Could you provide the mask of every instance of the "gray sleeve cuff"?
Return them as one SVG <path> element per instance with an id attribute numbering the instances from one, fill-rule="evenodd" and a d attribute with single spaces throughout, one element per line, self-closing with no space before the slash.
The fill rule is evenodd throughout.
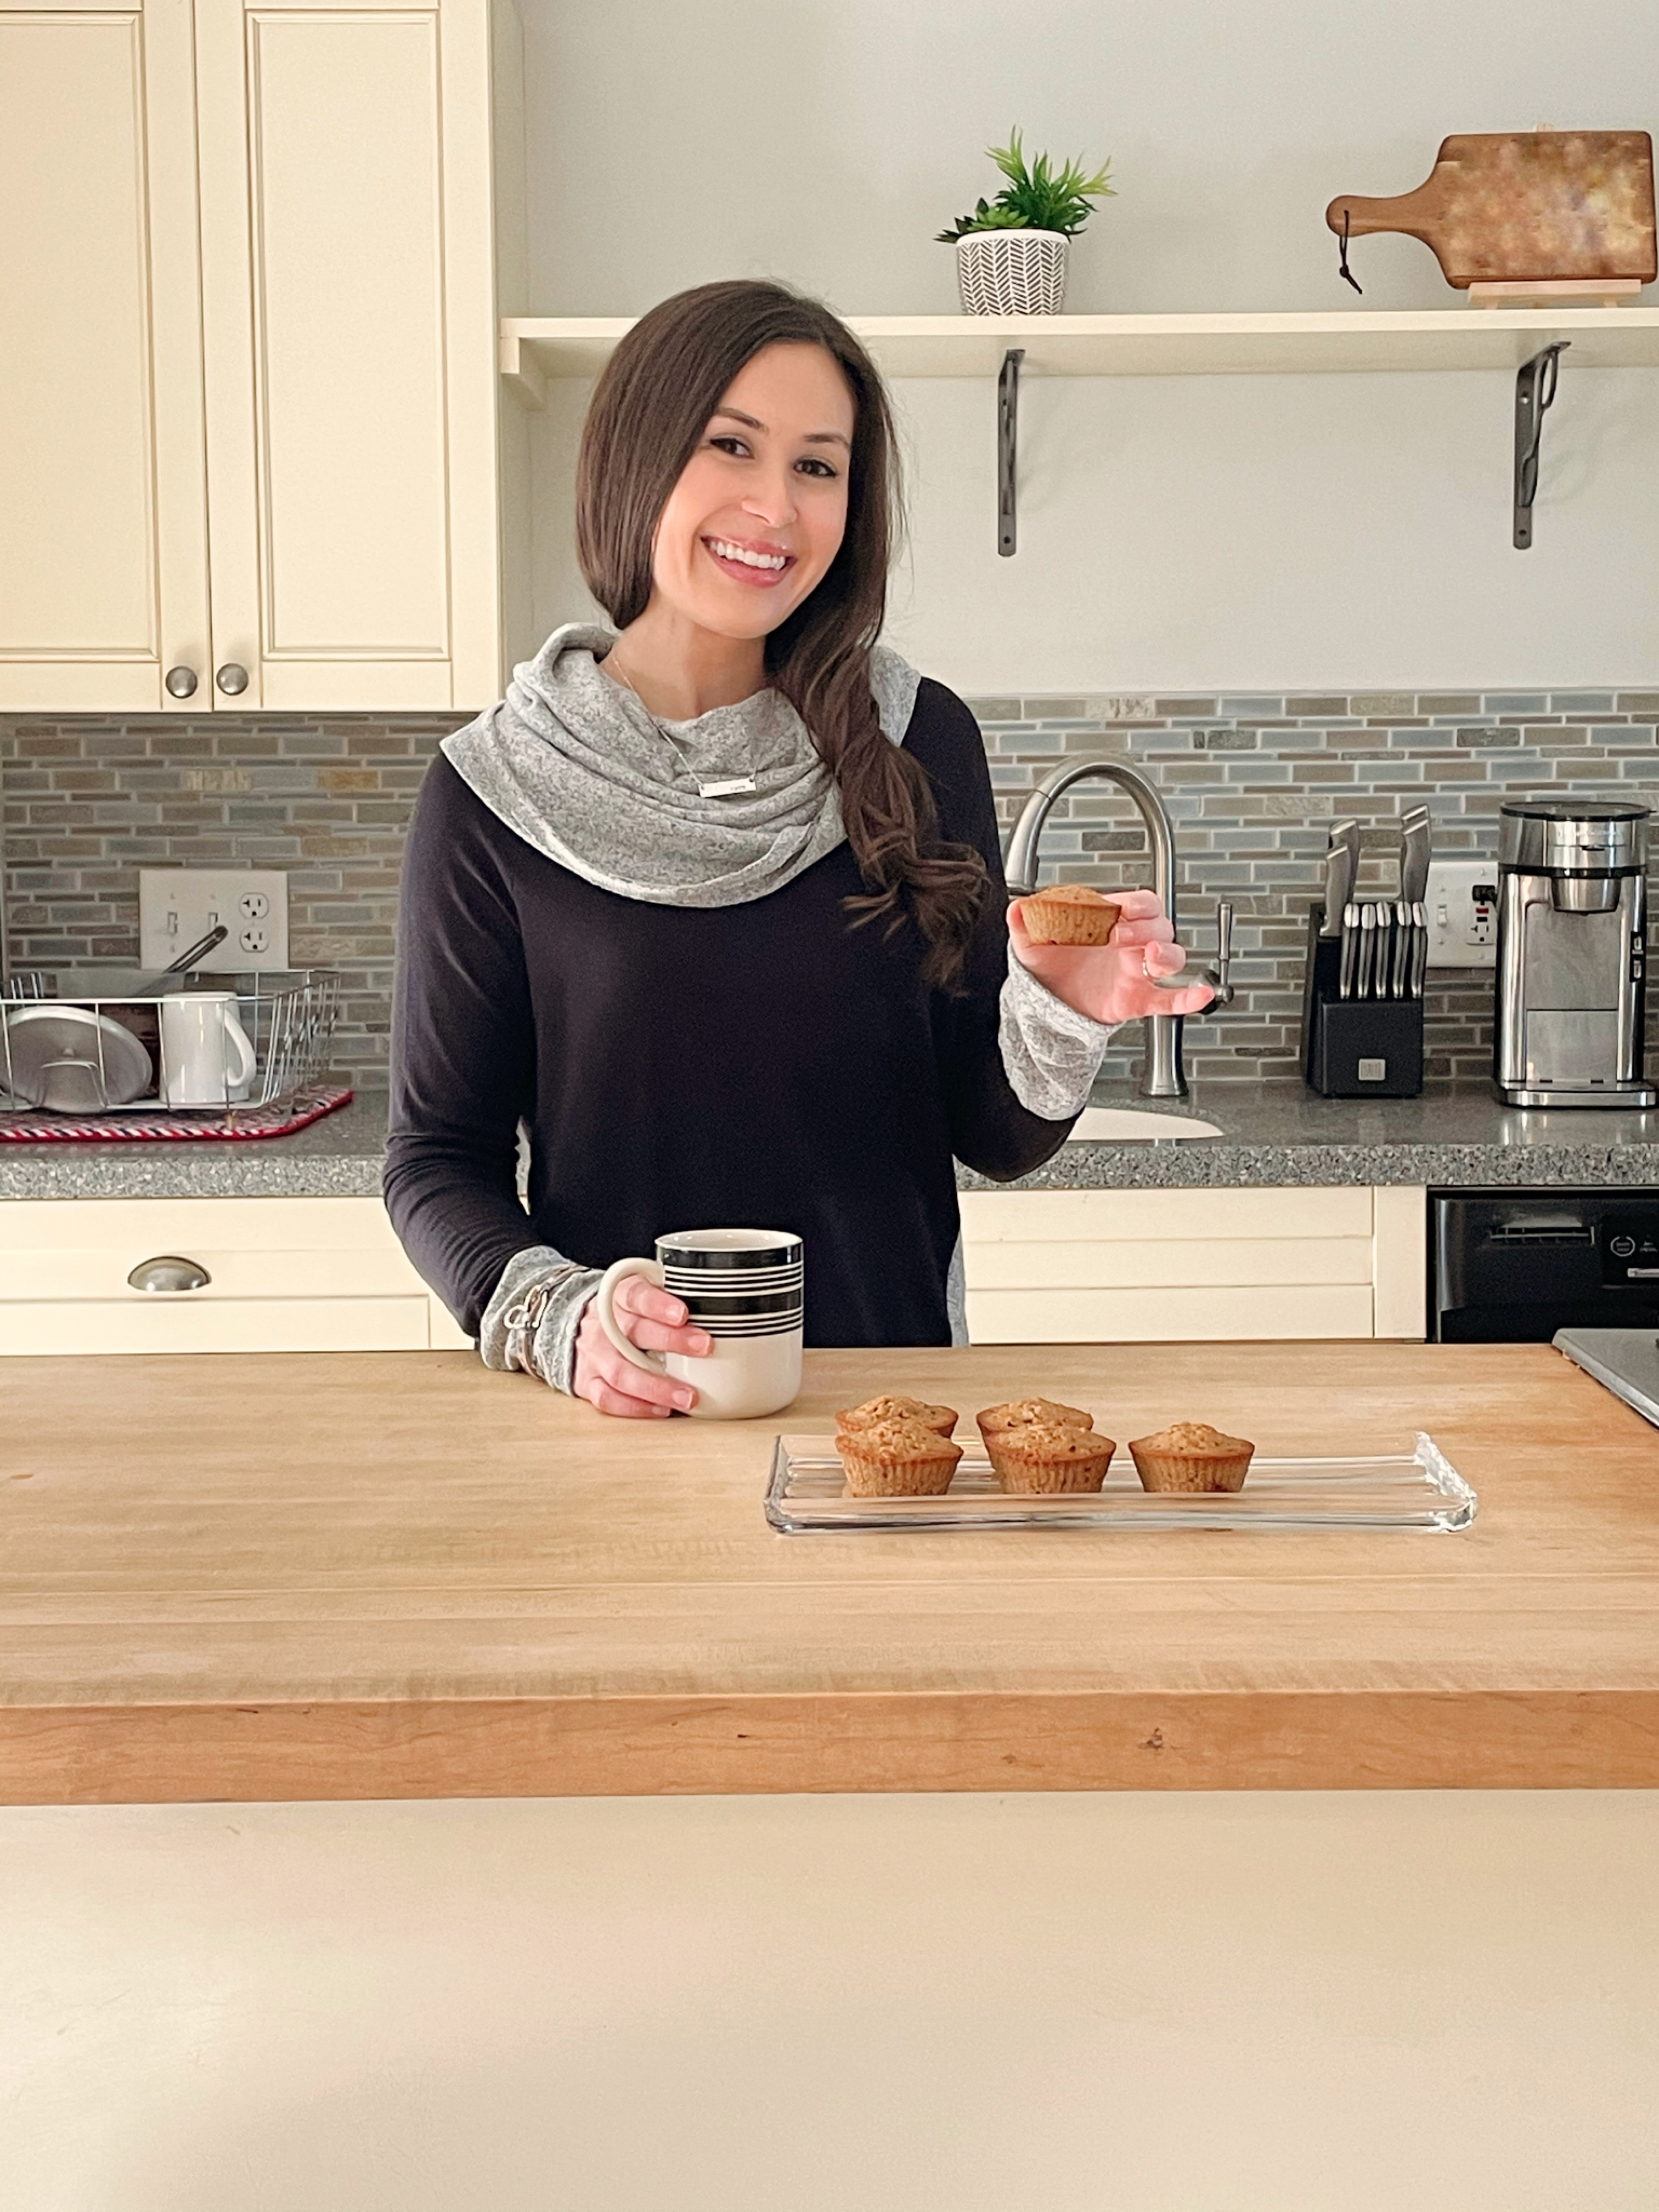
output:
<path id="1" fill-rule="evenodd" d="M 1075 1116 L 1085 1103 L 1115 1025 L 1099 1023 L 1068 1006 L 1019 963 L 1010 944 L 1007 974 L 1000 995 L 1000 1042 L 1005 1072 L 1020 1105 L 1042 1119 L 1061 1120 Z"/>
<path id="2" fill-rule="evenodd" d="M 601 1279 L 602 1271 L 581 1267 L 550 1247 L 530 1247 L 514 1255 L 507 1265 L 480 1322 L 479 1353 L 487 1367 L 530 1372 L 568 1395 L 572 1389 L 576 1335 L 582 1313 Z M 548 1291 L 544 1300 L 534 1295 L 544 1288 Z"/>

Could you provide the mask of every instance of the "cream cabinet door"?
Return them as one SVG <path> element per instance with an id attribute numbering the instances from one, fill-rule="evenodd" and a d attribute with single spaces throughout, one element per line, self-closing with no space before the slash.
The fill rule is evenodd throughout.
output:
<path id="1" fill-rule="evenodd" d="M 1425 1304 L 1425 1192 L 1420 1188 L 1327 1187 L 964 1193 L 961 1200 L 969 1330 L 974 1342 L 1131 1342 L 1423 1337 Z"/>
<path id="2" fill-rule="evenodd" d="M 213 498 L 212 580 L 215 704 L 271 709 L 481 706 L 497 696 L 499 673 L 489 0 L 441 0 L 441 5 L 312 4 L 301 9 L 240 0 L 198 0 L 197 20 L 207 446 Z"/>
<path id="3" fill-rule="evenodd" d="M 0 3 L 0 710 L 199 711 L 208 700 L 209 610 L 191 0 L 151 0 L 125 9 Z M 173 697 L 162 682 L 170 667 L 196 684 L 195 697 Z"/>
<path id="4" fill-rule="evenodd" d="M 471 1343 L 406 1259 L 378 1198 L 41 1200 L 0 1201 L 0 1354 L 43 1354 L 456 1349 Z M 200 1279 L 193 1287 L 143 1289 L 129 1279 L 168 1257 L 193 1263 Z"/>

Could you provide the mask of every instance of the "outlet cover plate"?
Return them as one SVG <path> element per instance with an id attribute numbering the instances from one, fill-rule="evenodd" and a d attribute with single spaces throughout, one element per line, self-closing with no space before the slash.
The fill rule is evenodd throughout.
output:
<path id="1" fill-rule="evenodd" d="M 1494 969 L 1496 964 L 1497 901 L 1477 902 L 1474 895 L 1477 886 L 1497 891 L 1498 872 L 1495 860 L 1435 860 L 1431 861 L 1425 902 L 1429 927 L 1428 967 L 1431 968 Z"/>
<path id="2" fill-rule="evenodd" d="M 289 965 L 288 936 L 288 878 L 285 872 L 237 869 L 141 869 L 139 872 L 140 936 L 139 963 L 145 971 L 161 970 L 222 921 L 228 927 L 228 939 L 192 964 L 204 973 L 225 974 L 287 969 Z"/>

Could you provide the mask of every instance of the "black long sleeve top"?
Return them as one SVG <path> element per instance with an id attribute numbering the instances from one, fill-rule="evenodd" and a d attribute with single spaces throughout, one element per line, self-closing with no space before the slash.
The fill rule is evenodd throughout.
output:
<path id="1" fill-rule="evenodd" d="M 950 1342 L 945 1283 L 959 1229 L 952 1156 L 995 1180 L 1014 1179 L 1051 1156 L 1073 1125 L 1028 1112 L 1011 1090 L 999 1045 L 999 1000 L 1006 969 L 1006 893 L 988 772 L 974 717 L 945 687 L 923 678 L 905 741 L 933 785 L 942 838 L 977 847 L 993 879 L 957 990 L 948 994 L 922 981 L 923 941 L 911 923 L 854 925 L 842 902 L 866 888 L 846 843 L 765 897 L 715 909 L 665 907 L 604 890 L 538 852 L 490 812 L 441 754 L 428 771 L 411 830 L 403 874 L 385 1197 L 410 1258 L 465 1328 L 474 1333 L 505 1266 L 516 1252 L 543 1244 L 594 1268 L 652 1249 L 659 1233 L 723 1225 L 790 1229 L 804 1237 L 808 1345 L 938 1345 Z M 528 1212 L 517 1196 L 517 1137 L 522 1121 L 529 1138 Z"/>

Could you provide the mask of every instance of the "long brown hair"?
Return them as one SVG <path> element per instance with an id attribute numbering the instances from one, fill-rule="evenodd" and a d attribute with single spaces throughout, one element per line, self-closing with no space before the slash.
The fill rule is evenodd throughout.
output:
<path id="1" fill-rule="evenodd" d="M 600 376 L 583 431 L 576 477 L 577 551 L 588 587 L 619 630 L 638 618 L 651 596 L 653 539 L 665 502 L 727 388 L 750 357 L 773 343 L 819 344 L 839 363 L 856 405 L 845 533 L 835 561 L 811 593 L 765 641 L 768 678 L 798 711 L 837 785 L 848 839 L 870 893 L 846 902 L 862 921 L 886 915 L 890 933 L 908 915 L 927 941 L 922 974 L 933 985 L 955 982 L 989 885 L 985 863 L 975 847 L 939 842 L 936 806 L 926 772 L 910 753 L 883 735 L 871 687 L 869 657 L 884 615 L 887 575 L 903 517 L 891 406 L 877 368 L 862 345 L 828 307 L 775 283 L 732 279 L 682 291 L 649 311 L 622 339 Z"/>

